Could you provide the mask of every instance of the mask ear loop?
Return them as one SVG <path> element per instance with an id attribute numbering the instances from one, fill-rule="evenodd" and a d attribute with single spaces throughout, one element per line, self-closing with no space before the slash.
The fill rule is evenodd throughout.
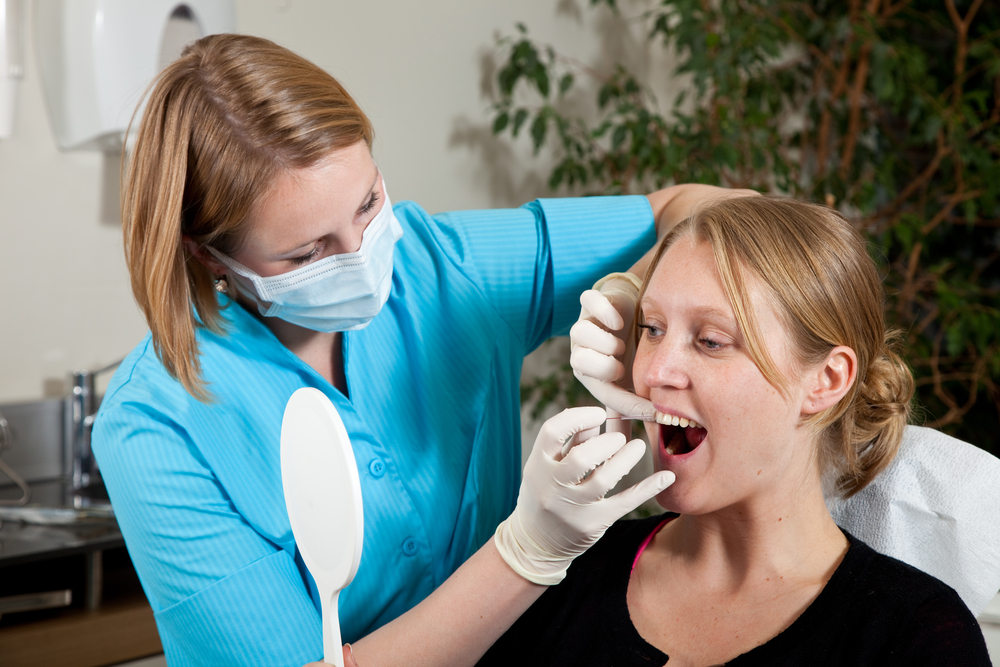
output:
<path id="1" fill-rule="evenodd" d="M 220 252 L 211 246 L 204 247 L 223 265 L 238 275 L 246 277 L 253 285 L 256 297 L 252 300 L 259 302 L 261 288 L 257 283 L 259 276 L 230 257 Z M 222 274 L 214 280 L 214 287 L 217 292 L 228 295 L 232 298 L 242 293 L 239 289 L 234 289 L 238 283 L 230 284 L 228 274 Z"/>

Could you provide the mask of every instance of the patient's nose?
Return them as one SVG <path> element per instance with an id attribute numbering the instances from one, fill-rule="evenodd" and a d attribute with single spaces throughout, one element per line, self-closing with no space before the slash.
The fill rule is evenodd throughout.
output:
<path id="1" fill-rule="evenodd" d="M 647 354 L 638 353 L 633 368 L 634 374 L 641 379 L 642 383 L 651 388 L 665 387 L 679 389 L 687 388 L 690 383 L 688 368 L 690 362 L 683 348 L 682 342 L 678 340 L 671 340 L 668 335 L 658 344 L 650 347 Z"/>

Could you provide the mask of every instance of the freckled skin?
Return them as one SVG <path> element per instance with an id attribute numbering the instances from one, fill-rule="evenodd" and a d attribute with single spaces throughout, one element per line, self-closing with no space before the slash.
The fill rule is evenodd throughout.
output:
<path id="1" fill-rule="evenodd" d="M 779 488 L 790 478 L 789 469 L 805 474 L 814 470 L 813 448 L 798 425 L 804 389 L 793 382 L 786 397 L 767 381 L 750 357 L 715 265 L 710 244 L 688 237 L 680 239 L 665 253 L 650 282 L 642 306 L 646 325 L 655 326 L 657 335 L 643 329 L 632 371 L 638 395 L 649 398 L 660 411 L 685 415 L 707 429 L 708 435 L 692 456 L 679 461 L 666 455 L 659 443 L 659 427 L 647 424 L 647 432 L 658 454 L 653 460 L 656 468 L 673 470 L 678 480 L 656 498 L 664 508 L 684 514 L 700 514 L 731 506 L 738 511 L 742 501 L 775 502 L 787 489 Z M 754 299 L 759 326 L 777 366 L 788 374 L 792 366 L 790 344 L 777 316 L 763 299 Z"/>
<path id="2" fill-rule="evenodd" d="M 632 372 L 638 394 L 650 399 L 658 411 L 692 419 L 705 428 L 706 437 L 696 448 L 669 454 L 659 439 L 672 431 L 647 425 L 658 469 L 669 469 L 678 476 L 674 484 L 656 497 L 662 507 L 682 514 L 656 534 L 632 571 L 627 594 L 629 614 L 640 635 L 669 655 L 671 666 L 688 667 L 722 664 L 778 635 L 814 600 L 847 550 L 847 540 L 830 517 L 822 493 L 815 435 L 801 425 L 802 417 L 832 405 L 849 387 L 827 362 L 810 369 L 796 369 L 789 340 L 771 307 L 749 285 L 753 316 L 776 367 L 789 381 L 784 394 L 768 383 L 749 355 L 715 266 L 710 246 L 689 236 L 676 240 L 655 270 L 641 305 L 645 325 Z M 853 351 L 835 353 L 851 357 Z"/>
<path id="3" fill-rule="evenodd" d="M 233 254 L 234 259 L 259 275 L 266 277 L 284 274 L 331 255 L 355 252 L 360 248 L 364 232 L 386 201 L 384 186 L 367 144 L 362 141 L 335 151 L 313 166 L 279 172 L 270 192 L 248 219 L 248 233 Z M 313 331 L 275 317 L 261 318 L 264 323 L 287 348 L 345 394 L 348 390 L 344 369 L 340 334 Z M 214 257 L 188 240 L 190 250 L 214 275 L 227 276 L 230 297 L 236 298 L 251 314 L 259 311 L 251 281 L 229 270 Z"/>
<path id="4" fill-rule="evenodd" d="M 315 261 L 329 255 L 356 252 L 360 247 L 364 230 L 379 211 L 384 200 L 383 186 L 369 149 L 364 141 L 337 151 L 314 167 L 283 172 L 276 180 L 273 191 L 251 218 L 252 233 L 234 255 L 235 259 L 262 276 L 278 275 L 302 266 L 289 261 L 290 257 L 301 256 L 315 249 L 316 253 L 309 261 Z M 370 210 L 362 210 L 374 191 L 377 201 Z"/>

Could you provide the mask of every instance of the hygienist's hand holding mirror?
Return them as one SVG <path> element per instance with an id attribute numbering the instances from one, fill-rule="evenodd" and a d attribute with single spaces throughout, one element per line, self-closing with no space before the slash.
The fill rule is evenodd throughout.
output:
<path id="1" fill-rule="evenodd" d="M 286 406 L 281 429 L 281 474 L 289 520 L 299 550 L 317 586 L 321 598 L 325 663 L 344 666 L 338 614 L 338 593 L 353 580 L 360 562 L 363 542 L 363 509 L 359 474 L 348 434 L 334 406 L 322 392 L 313 388 L 301 388 L 294 393 Z"/>

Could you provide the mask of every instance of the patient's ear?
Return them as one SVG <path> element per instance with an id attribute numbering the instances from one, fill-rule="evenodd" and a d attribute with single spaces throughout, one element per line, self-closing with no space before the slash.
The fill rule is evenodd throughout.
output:
<path id="1" fill-rule="evenodd" d="M 853 349 L 845 346 L 836 346 L 829 354 L 824 362 L 816 366 L 806 377 L 806 393 L 802 407 L 803 414 L 816 414 L 836 404 L 848 392 L 855 382 L 857 373 L 857 357 Z"/>

